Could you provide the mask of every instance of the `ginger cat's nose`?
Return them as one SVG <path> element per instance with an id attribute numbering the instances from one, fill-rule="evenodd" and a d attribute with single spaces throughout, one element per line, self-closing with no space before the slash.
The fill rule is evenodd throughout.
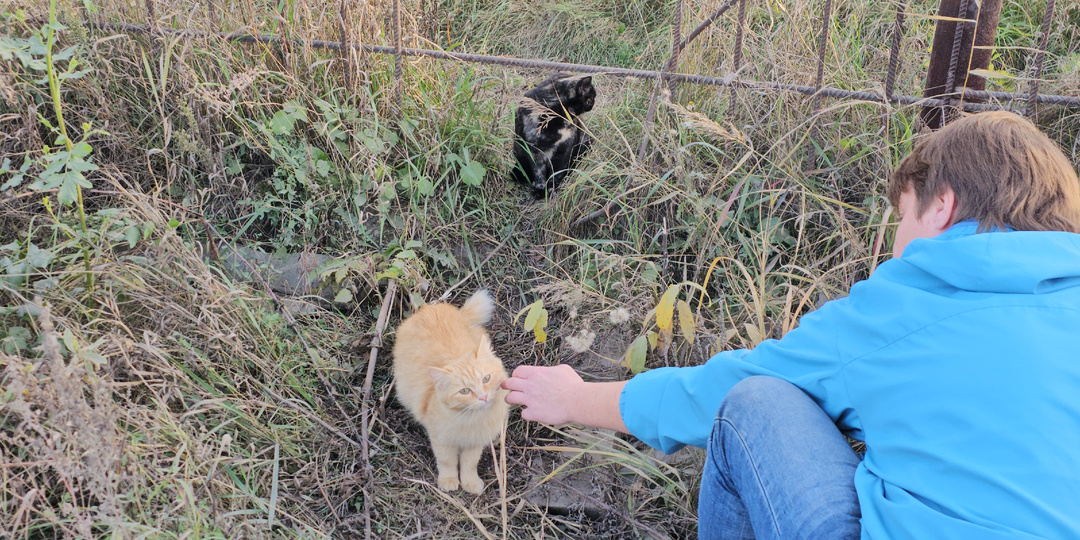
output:
<path id="1" fill-rule="evenodd" d="M 482 402 L 487 403 L 489 398 L 489 395 L 485 393 L 486 394 L 478 395 L 478 400 Z"/>

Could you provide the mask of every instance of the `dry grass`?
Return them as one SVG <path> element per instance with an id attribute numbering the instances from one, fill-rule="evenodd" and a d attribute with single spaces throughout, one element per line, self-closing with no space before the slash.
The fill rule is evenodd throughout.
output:
<path id="1" fill-rule="evenodd" d="M 843 292 L 887 256 L 889 214 L 882 180 L 918 134 L 915 109 L 828 100 L 820 111 L 804 96 L 679 85 L 662 97 L 644 161 L 635 161 L 653 83 L 597 75 L 598 107 L 584 118 L 597 143 L 556 198 L 536 203 L 506 179 L 514 102 L 542 73 L 419 59 L 406 60 L 403 108 L 397 106 L 392 62 L 386 57 L 188 37 L 91 34 L 79 24 L 84 3 L 63 0 L 60 48 L 73 46 L 88 73 L 62 82 L 62 108 L 75 140 L 90 126 L 109 133 L 90 135 L 93 186 L 84 190 L 88 226 L 82 231 L 75 207 L 57 204 L 57 189 L 32 190 L 32 179 L 45 176 L 43 147 L 56 147 L 55 115 L 40 73 L 0 54 L 0 163 L 27 164 L 27 180 L 0 195 L 0 538 L 279 537 L 473 538 L 483 537 L 680 538 L 693 536 L 699 455 L 659 456 L 626 438 L 585 430 L 529 425 L 513 414 L 507 430 L 505 496 L 494 481 L 501 469 L 486 453 L 479 474 L 492 483 L 482 497 L 440 493 L 433 484 L 435 466 L 423 432 L 394 401 L 388 351 L 394 327 L 416 303 L 434 300 L 453 285 L 455 302 L 480 286 L 491 289 L 499 306 L 491 334 L 506 365 L 570 363 L 594 379 L 626 378 L 622 353 L 650 324 L 647 316 L 668 284 L 687 283 L 681 296 L 698 312 L 697 340 L 648 357 L 647 367 L 699 364 L 715 352 L 782 336 L 804 312 Z M 457 0 L 443 3 L 403 0 L 407 44 L 654 69 L 669 52 L 672 2 Z M 93 20 L 320 39 L 390 44 L 390 2 L 119 1 L 100 4 Z M 236 283 L 204 249 L 208 240 L 352 260 L 352 301 L 292 317 L 257 283 Z M 813 80 L 819 2 L 772 0 L 749 3 L 743 77 L 802 85 Z M 836 0 L 825 79 L 832 86 L 881 91 L 892 16 L 871 3 Z M 1055 25 L 1044 91 L 1076 95 L 1080 8 L 1064 6 Z M 732 70 L 734 10 L 685 50 L 677 70 L 722 75 Z M 921 3 L 911 14 L 898 90 L 918 94 L 933 25 Z M 1021 48 L 1034 39 L 1043 4 L 1007 1 L 1001 40 Z M 1038 120 L 1077 163 L 1077 112 L 1046 107 Z M 538 298 L 550 310 L 549 341 L 537 344 L 513 316 Z M 366 365 L 388 276 L 399 284 L 370 382 Z M 17 7 L 47 17 L 39 2 L 1 7 L 0 39 L 25 39 L 40 27 L 11 17 Z M 567 484 L 581 502 L 562 515 L 544 511 L 533 496 L 556 484 Z M 995 84 L 1024 88 L 1024 56 L 1008 49 L 997 61 L 1012 76 Z M 683 34 L 719 5 L 719 1 L 688 1 Z M 570 223 L 618 196 L 612 216 L 576 229 Z M 486 171 L 481 185 L 465 185 L 461 175 L 474 162 Z M 358 416 L 372 412 L 367 433 Z"/>

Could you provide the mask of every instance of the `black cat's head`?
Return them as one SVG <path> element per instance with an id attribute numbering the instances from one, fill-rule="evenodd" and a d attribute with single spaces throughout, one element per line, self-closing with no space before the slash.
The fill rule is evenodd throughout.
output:
<path id="1" fill-rule="evenodd" d="M 570 111 L 574 114 L 580 114 L 590 111 L 594 107 L 596 95 L 596 90 L 592 83 L 592 76 L 581 76 L 571 81 L 567 81 L 568 86 L 572 86 L 576 99 L 576 110 Z"/>
<path id="2" fill-rule="evenodd" d="M 542 105 L 557 111 L 564 108 L 570 114 L 579 115 L 592 109 L 595 103 L 596 91 L 592 83 L 592 77 L 588 75 L 569 75 L 558 73 L 544 81 L 539 85 L 525 94 L 525 96 L 536 101 Z"/>

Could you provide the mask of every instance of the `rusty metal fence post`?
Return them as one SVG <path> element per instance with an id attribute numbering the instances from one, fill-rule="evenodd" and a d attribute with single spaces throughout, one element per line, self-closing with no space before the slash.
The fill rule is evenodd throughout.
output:
<path id="1" fill-rule="evenodd" d="M 972 70 L 986 70 L 989 66 L 994 40 L 1002 7 L 1002 0 L 941 0 L 931 52 L 931 56 L 923 96 L 929 98 L 943 97 L 950 105 L 944 107 L 940 106 L 924 107 L 921 116 L 924 123 L 932 129 L 937 129 L 947 123 L 950 116 L 955 116 L 958 104 L 964 101 L 982 101 L 971 92 L 985 90 L 986 80 L 983 76 L 968 73 Z"/>
<path id="2" fill-rule="evenodd" d="M 884 90 L 886 98 L 891 100 L 894 95 L 896 78 L 900 68 L 901 60 L 899 55 L 902 45 L 902 41 L 904 30 L 904 25 L 908 4 L 908 0 L 902 0 L 898 5 L 894 25 L 894 29 L 891 47 Z"/>
<path id="3" fill-rule="evenodd" d="M 402 77 L 403 73 L 402 58 L 402 35 L 400 5 L 400 0 L 394 0 L 393 5 L 394 30 L 395 84 L 395 98 L 399 115 L 403 109 L 403 84 Z"/>
<path id="4" fill-rule="evenodd" d="M 349 44 L 350 28 L 350 13 L 348 0 L 340 0 L 338 8 L 338 19 L 341 36 L 341 41 L 343 46 L 339 52 L 339 58 L 341 59 L 343 76 L 345 87 L 351 94 L 355 89 L 352 83 L 353 68 L 352 61 L 352 49 Z"/>
<path id="5" fill-rule="evenodd" d="M 813 115 L 808 137 L 812 147 L 807 154 L 804 168 L 811 170 L 819 170 L 822 159 L 822 151 L 816 143 L 819 137 L 819 128 L 817 119 L 822 107 L 822 97 L 819 92 L 823 89 L 824 77 L 824 72 L 832 10 L 832 0 L 825 0 L 822 21 L 822 25 L 819 35 L 817 57 L 817 66 L 814 84 L 815 94 L 813 101 Z"/>
<path id="6" fill-rule="evenodd" d="M 1030 77 L 1031 80 L 1030 85 L 1028 103 L 1026 112 L 1028 116 L 1034 119 L 1037 112 L 1036 108 L 1039 82 L 1043 69 L 1043 64 L 1046 53 L 1049 38 L 1050 26 L 1054 12 L 1055 4 L 1055 0 L 1047 0 L 1046 10 L 1039 39 L 1039 43 L 1035 55 L 1033 72 Z"/>
<path id="7" fill-rule="evenodd" d="M 816 89 L 820 91 L 823 87 L 824 69 L 828 43 L 829 29 L 831 22 L 832 0 L 825 0 L 825 4 L 821 31 L 819 36 L 817 66 L 817 70 L 814 85 Z M 821 96 L 816 96 L 814 104 L 815 114 L 821 107 Z"/>
<path id="8" fill-rule="evenodd" d="M 731 74 L 734 80 L 738 80 L 741 68 L 746 15 L 746 6 L 747 0 L 739 0 L 736 34 L 733 55 Z M 728 115 L 732 115 L 735 104 L 738 85 L 734 84 L 730 87 Z"/>

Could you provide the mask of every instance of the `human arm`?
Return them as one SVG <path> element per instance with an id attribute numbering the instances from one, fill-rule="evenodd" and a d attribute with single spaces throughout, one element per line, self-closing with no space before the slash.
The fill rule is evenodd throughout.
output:
<path id="1" fill-rule="evenodd" d="M 857 428 L 849 423 L 852 413 L 842 372 L 846 355 L 840 352 L 838 335 L 858 334 L 852 322 L 852 314 L 846 298 L 828 304 L 802 318 L 800 326 L 779 339 L 764 340 L 753 349 L 725 351 L 715 355 L 702 365 L 677 368 L 666 367 L 646 371 L 629 380 L 620 397 L 620 415 L 630 433 L 652 447 L 671 454 L 686 445 L 705 447 L 721 403 L 732 386 L 749 376 L 764 375 L 788 381 L 803 390 L 848 432 Z"/>
<path id="2" fill-rule="evenodd" d="M 799 386 L 820 404 L 825 393 L 821 386 L 837 384 L 834 334 L 814 322 L 820 314 L 809 314 L 803 326 L 792 331 L 782 340 L 766 340 L 752 350 L 725 351 L 714 356 L 702 365 L 678 368 L 666 367 L 646 371 L 625 382 L 586 383 L 567 364 L 551 367 L 519 366 L 501 386 L 511 392 L 504 398 L 508 404 L 523 405 L 522 419 L 558 425 L 574 422 L 631 434 L 653 447 L 671 454 L 686 445 L 705 447 L 720 403 L 734 384 L 751 375 L 765 375 L 780 378 Z"/>
<path id="3" fill-rule="evenodd" d="M 889 314 L 903 291 L 883 281 L 884 263 L 870 279 L 853 287 L 849 297 L 829 302 L 801 319 L 799 326 L 779 339 L 764 340 L 753 349 L 725 351 L 715 355 L 702 365 L 676 368 L 667 367 L 648 370 L 623 383 L 583 383 L 568 365 L 549 368 L 521 366 L 503 387 L 521 392 L 507 397 L 507 402 L 536 408 L 533 412 L 523 412 L 523 418 L 555 424 L 573 421 L 593 426 L 608 427 L 631 434 L 653 447 L 671 454 L 687 444 L 705 448 L 720 404 L 732 386 L 743 379 L 755 375 L 771 376 L 790 382 L 804 391 L 849 435 L 860 439 L 861 423 L 850 401 L 843 373 L 846 363 L 895 339 L 895 330 L 890 323 L 882 323 L 882 314 Z M 526 384 L 532 370 L 542 370 L 543 378 Z"/>
<path id="4" fill-rule="evenodd" d="M 630 433 L 622 419 L 619 408 L 619 399 L 626 381 L 612 382 L 586 382 L 569 366 L 564 364 L 552 367 L 524 366 L 517 367 L 510 378 L 502 382 L 502 387 L 510 391 L 505 398 L 507 403 L 525 406 L 521 413 L 523 419 L 553 425 L 576 423 Z"/>

